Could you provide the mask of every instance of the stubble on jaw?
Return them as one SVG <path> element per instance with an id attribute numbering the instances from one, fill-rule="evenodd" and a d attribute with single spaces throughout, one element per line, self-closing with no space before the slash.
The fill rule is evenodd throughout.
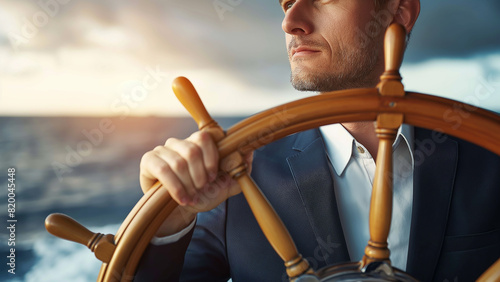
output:
<path id="1" fill-rule="evenodd" d="M 381 47 L 376 44 L 376 40 L 372 39 L 370 43 L 362 48 L 361 46 L 354 46 L 349 49 L 339 50 L 334 54 L 332 59 L 336 66 L 334 70 L 323 72 L 312 70 L 305 70 L 301 67 L 297 67 L 292 70 L 290 80 L 293 87 L 300 91 L 309 91 L 326 92 L 353 88 L 368 87 L 373 87 L 374 82 L 373 73 L 378 61 Z M 292 46 L 295 39 L 292 39 L 291 44 Z"/>

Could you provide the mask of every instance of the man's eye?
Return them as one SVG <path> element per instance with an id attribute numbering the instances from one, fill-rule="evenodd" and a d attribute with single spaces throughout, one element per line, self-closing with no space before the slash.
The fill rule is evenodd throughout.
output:
<path id="1" fill-rule="evenodd" d="M 283 5 L 283 10 L 286 11 L 290 9 L 293 5 L 294 3 L 294 1 L 287 1 L 289 2 L 285 2 Z"/>

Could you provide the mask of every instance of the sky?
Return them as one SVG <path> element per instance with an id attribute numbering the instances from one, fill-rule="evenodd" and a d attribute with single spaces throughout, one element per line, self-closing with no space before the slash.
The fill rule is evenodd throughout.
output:
<path id="1" fill-rule="evenodd" d="M 291 87 L 289 81 L 289 67 L 281 24 L 283 13 L 276 1 L 254 0 L 150 0 L 146 1 L 114 0 L 0 0 L 0 110 L 0 116 L 113 116 L 120 115 L 143 116 L 169 116 L 188 115 L 171 91 L 171 81 L 178 76 L 186 76 L 193 82 L 210 113 L 214 115 L 250 115 L 277 105 L 315 94 L 298 92 Z M 500 112 L 500 2 L 496 0 L 471 1 L 467 0 L 421 0 L 421 14 L 413 33 L 401 72 L 407 90 L 429 93 L 470 103 Z"/>

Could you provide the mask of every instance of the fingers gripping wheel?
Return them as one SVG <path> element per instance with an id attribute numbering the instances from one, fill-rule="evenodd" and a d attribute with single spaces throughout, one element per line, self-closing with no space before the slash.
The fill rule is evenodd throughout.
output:
<path id="1" fill-rule="evenodd" d="M 303 273 L 309 273 L 296 278 L 301 281 L 326 281 L 330 279 L 359 279 L 359 273 L 368 279 L 413 280 L 408 276 L 390 266 L 387 236 L 389 231 L 392 205 L 391 177 L 383 177 L 392 171 L 391 145 L 400 124 L 405 123 L 429 129 L 441 128 L 443 132 L 474 143 L 500 155 L 500 116 L 485 110 L 479 109 L 452 100 L 404 91 L 399 71 L 403 56 L 405 36 L 404 27 L 392 24 L 387 33 L 385 43 L 386 69 L 377 88 L 355 89 L 325 93 L 285 104 L 257 114 L 231 127 L 225 134 L 207 112 L 191 83 L 185 77 L 174 80 L 174 92 L 196 121 L 200 129 L 208 131 L 217 143 L 221 160 L 220 167 L 237 179 L 264 233 L 273 247 L 285 262 L 289 276 L 293 279 Z M 377 121 L 377 134 L 380 140 L 376 172 L 370 210 L 370 238 L 362 262 L 328 268 L 312 273 L 306 261 L 302 259 L 285 227 L 269 203 L 247 174 L 245 165 L 242 157 L 251 151 L 288 135 L 327 124 L 353 121 Z M 131 281 L 140 258 L 158 228 L 177 205 L 160 183 L 156 183 L 139 201 L 122 224 L 114 238 L 110 235 L 102 236 L 91 232 L 64 216 L 52 215 L 47 218 L 46 227 L 54 235 L 86 245 L 97 253 L 102 249 L 107 249 L 106 254 L 97 256 L 104 262 L 97 281 Z M 445 112 L 458 106 L 463 110 L 474 109 L 466 113 L 470 117 L 462 120 L 460 131 L 442 119 Z M 498 262 L 481 277 L 479 281 L 498 281 L 500 277 L 500 262 Z M 284 112 L 288 120 L 281 120 Z M 277 127 L 277 121 L 283 122 Z"/>
<path id="2" fill-rule="evenodd" d="M 274 249 L 283 260 L 287 269 L 287 274 L 291 277 L 296 277 L 310 271 L 309 265 L 298 252 L 292 239 L 286 228 L 266 198 L 247 173 L 243 156 L 241 152 L 236 151 L 221 160 L 221 169 L 228 173 L 237 180 L 241 187 L 243 193 L 263 232 Z M 185 77 L 180 77 L 174 80 L 173 87 L 175 94 L 197 123 L 200 130 L 208 129 L 215 141 L 219 141 L 224 135 L 223 131 L 213 120 L 207 112 L 193 86 Z"/>

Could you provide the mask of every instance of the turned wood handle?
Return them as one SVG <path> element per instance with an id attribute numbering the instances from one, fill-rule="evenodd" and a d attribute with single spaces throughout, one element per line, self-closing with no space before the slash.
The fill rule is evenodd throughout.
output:
<path id="1" fill-rule="evenodd" d="M 384 47 L 385 59 L 385 70 L 380 78 L 380 82 L 377 87 L 381 96 L 404 96 L 405 92 L 403 84 L 401 82 L 402 78 L 399 72 L 403 59 L 406 39 L 406 30 L 401 24 L 393 23 L 388 28 L 385 35 Z"/>
<path id="2" fill-rule="evenodd" d="M 308 262 L 299 253 L 291 236 L 278 215 L 265 196 L 257 186 L 250 176 L 246 173 L 240 173 L 236 178 L 249 205 L 262 231 L 275 251 L 282 259 L 285 263 L 287 274 L 290 278 L 294 278 L 306 273 L 314 273 Z"/>
<path id="3" fill-rule="evenodd" d="M 391 24 L 388 28 L 386 32 L 384 44 L 385 62 L 385 71 L 388 73 L 399 73 L 399 70 L 402 64 L 406 42 L 406 30 L 402 25 L 398 24 Z"/>
<path id="4" fill-rule="evenodd" d="M 68 216 L 63 214 L 55 213 L 56 214 L 51 214 L 46 218 L 45 223 L 46 230 L 53 235 L 63 239 L 81 244 L 86 246 L 90 248 L 92 242 L 98 234 L 90 231 L 72 218 Z"/>
<path id="5" fill-rule="evenodd" d="M 53 235 L 60 238 L 81 244 L 86 246 L 94 253 L 97 258 L 103 262 L 108 263 L 111 259 L 116 248 L 114 241 L 114 236 L 110 234 L 104 235 L 100 233 L 93 233 L 72 218 L 66 215 L 56 213 L 48 216 L 45 221 L 46 230 Z"/>
<path id="6" fill-rule="evenodd" d="M 200 130 L 215 122 L 208 113 L 192 83 L 188 79 L 184 77 L 177 77 L 172 84 L 172 88 L 177 98 L 191 115 L 197 124 Z"/>
<path id="7" fill-rule="evenodd" d="M 221 168 L 237 179 L 248 202 L 260 226 L 271 245 L 282 258 L 285 262 L 287 268 L 287 272 L 290 277 L 295 277 L 308 271 L 312 271 L 307 263 L 298 252 L 294 243 L 286 228 L 270 204 L 257 186 L 246 172 L 246 166 L 242 155 L 238 152 L 235 153 L 221 160 Z M 211 117 L 204 106 L 197 92 L 191 82 L 186 77 L 178 77 L 173 82 L 172 88 L 176 96 L 191 115 L 197 124 L 200 130 L 208 130 L 215 141 L 221 140 L 225 135 L 223 131 Z"/>
<path id="8" fill-rule="evenodd" d="M 393 178 L 392 145 L 396 137 L 398 128 L 403 124 L 404 116 L 401 114 L 389 113 L 380 113 L 377 118 L 376 134 L 379 139 L 379 147 L 376 162 L 376 167 L 371 197 L 369 219 L 369 227 L 370 239 L 365 250 L 365 254 L 361 262 L 361 266 L 364 267 L 373 262 L 385 261 L 389 263 L 390 251 L 388 247 L 387 241 L 390 229 L 392 215 L 393 185 Z M 405 93 L 404 87 L 401 81 L 401 77 L 399 73 L 399 69 L 402 63 L 405 45 L 406 31 L 402 25 L 396 23 L 390 25 L 386 32 L 384 45 L 385 57 L 385 71 L 381 77 L 381 81 L 378 86 L 380 96 L 404 97 Z M 396 102 L 388 102 L 387 107 L 395 106 Z"/>
<path id="9" fill-rule="evenodd" d="M 177 77 L 172 84 L 172 88 L 175 94 L 178 99 L 190 114 L 197 124 L 199 129 L 207 131 L 212 137 L 214 141 L 218 142 L 225 136 L 225 132 L 223 130 L 213 118 L 209 114 L 199 96 L 196 90 L 192 84 L 187 78 L 183 77 Z"/>

